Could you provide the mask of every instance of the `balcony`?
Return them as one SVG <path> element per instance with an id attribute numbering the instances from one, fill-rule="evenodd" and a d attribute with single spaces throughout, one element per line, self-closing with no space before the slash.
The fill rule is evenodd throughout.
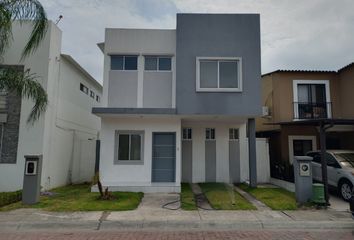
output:
<path id="1" fill-rule="evenodd" d="M 331 102 L 295 102 L 293 103 L 294 107 L 294 119 L 316 119 L 331 118 Z"/>

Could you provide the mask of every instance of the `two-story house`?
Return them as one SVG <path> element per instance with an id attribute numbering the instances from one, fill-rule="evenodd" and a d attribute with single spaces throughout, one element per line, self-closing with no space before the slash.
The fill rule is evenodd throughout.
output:
<path id="1" fill-rule="evenodd" d="M 82 67 L 69 55 L 61 53 L 62 32 L 55 23 L 49 22 L 45 37 L 35 52 L 21 62 L 21 53 L 31 33 L 32 23 L 28 22 L 21 23 L 16 21 L 12 27 L 13 40 L 0 61 L 0 68 L 12 67 L 22 71 L 28 70 L 37 76 L 36 80 L 40 83 L 47 93 L 48 97 L 48 105 L 46 110 L 36 122 L 32 125 L 26 122 L 34 103 L 31 99 L 23 98 L 12 92 L 1 92 L 0 99 L 0 191 L 13 191 L 22 189 L 25 164 L 25 155 L 42 155 L 42 163 L 41 186 L 45 190 L 71 183 L 90 181 L 94 175 L 95 159 L 95 147 L 100 127 L 100 119 L 91 113 L 92 107 L 101 105 L 102 86 Z"/>
<path id="2" fill-rule="evenodd" d="M 110 187 L 111 191 L 118 190 L 155 192 L 180 192 L 180 182 L 237 182 L 248 177 L 249 168 L 244 161 L 249 155 L 251 183 L 256 183 L 255 117 L 261 115 L 260 82 L 260 20 L 258 14 L 177 14 L 177 27 L 173 30 L 141 29 L 106 29 L 104 43 L 98 44 L 104 55 L 103 107 L 93 109 L 93 113 L 101 117 L 102 123 L 101 133 L 100 174 L 102 185 Z M 248 121 L 249 142 L 247 140 L 246 125 Z"/>
<path id="3" fill-rule="evenodd" d="M 291 178 L 292 171 L 291 167 L 294 155 L 305 155 L 308 151 L 320 149 L 320 144 L 319 127 L 314 124 L 306 124 L 306 122 L 314 122 L 323 119 L 330 119 L 334 125 L 327 129 L 326 138 L 327 149 L 354 149 L 354 126 L 350 125 L 342 124 L 344 120 L 350 120 L 354 119 L 353 97 L 354 83 L 354 65 L 353 63 L 337 71 L 316 71 L 294 70 L 279 70 L 262 75 L 262 93 L 263 117 L 257 119 L 257 136 L 269 138 L 270 156 L 272 175 L 283 174 L 278 172 L 282 170 L 286 177 Z M 282 164 L 287 169 L 281 169 Z"/>

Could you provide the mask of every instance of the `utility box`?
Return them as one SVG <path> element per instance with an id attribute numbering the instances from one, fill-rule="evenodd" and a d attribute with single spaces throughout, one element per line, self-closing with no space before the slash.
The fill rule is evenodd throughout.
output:
<path id="1" fill-rule="evenodd" d="M 312 157 L 304 156 L 296 156 L 295 155 L 293 164 L 294 164 L 295 187 L 296 201 L 299 203 L 305 203 L 311 200 L 313 191 L 312 188 L 313 179 L 312 178 L 312 167 L 311 165 Z"/>
<path id="2" fill-rule="evenodd" d="M 42 155 L 28 155 L 23 157 L 25 157 L 25 164 L 24 177 L 22 195 L 22 203 L 24 204 L 31 205 L 36 203 L 39 201 L 41 184 L 42 159 Z"/>

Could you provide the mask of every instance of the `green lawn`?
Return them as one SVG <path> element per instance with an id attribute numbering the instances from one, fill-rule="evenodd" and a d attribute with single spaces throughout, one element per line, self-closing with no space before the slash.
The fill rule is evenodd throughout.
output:
<path id="1" fill-rule="evenodd" d="M 184 210 L 197 210 L 197 208 L 195 200 L 194 195 L 190 186 L 189 183 L 182 183 L 181 186 L 181 195 L 180 193 L 181 199 L 181 208 Z"/>
<path id="2" fill-rule="evenodd" d="M 256 208 L 238 193 L 234 191 L 231 187 L 229 189 L 226 185 L 222 183 L 199 183 L 200 186 L 203 192 L 206 196 L 209 202 L 214 209 L 219 210 L 256 210 Z"/>
<path id="3" fill-rule="evenodd" d="M 240 184 L 239 187 L 252 195 L 257 199 L 265 204 L 269 207 L 274 210 L 296 210 L 297 206 L 294 193 L 288 191 L 281 188 L 251 188 L 248 186 L 244 184 Z"/>
<path id="4" fill-rule="evenodd" d="M 143 193 L 121 192 L 115 192 L 111 193 L 117 198 L 114 200 L 98 200 L 99 193 L 94 193 L 90 192 L 90 185 L 86 184 L 82 184 L 78 185 L 71 185 L 54 189 L 50 191 L 56 194 L 53 196 L 40 196 L 40 202 L 34 205 L 28 206 L 23 205 L 19 202 L 2 207 L 0 211 L 6 211 L 15 209 L 20 208 L 37 208 L 49 211 L 113 211 L 132 210 L 136 208 L 139 204 L 143 196 Z"/>

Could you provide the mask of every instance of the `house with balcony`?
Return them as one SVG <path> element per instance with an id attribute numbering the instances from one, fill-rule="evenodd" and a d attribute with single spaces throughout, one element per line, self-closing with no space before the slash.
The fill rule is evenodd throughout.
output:
<path id="1" fill-rule="evenodd" d="M 104 55 L 104 77 L 102 107 L 93 108 L 93 113 L 100 117 L 102 125 L 100 136 L 101 145 L 99 170 L 102 184 L 113 190 L 156 192 L 180 192 L 180 182 L 238 182 L 248 180 L 253 184 L 257 183 L 256 162 L 255 118 L 261 115 L 260 80 L 261 76 L 260 57 L 260 19 L 258 14 L 177 14 L 177 29 L 166 30 L 158 29 L 106 29 L 104 42 L 98 44 Z"/>
<path id="2" fill-rule="evenodd" d="M 328 126 L 326 133 L 326 149 L 354 149 L 354 127 L 352 123 L 354 118 L 353 102 L 354 80 L 354 65 L 353 63 L 336 71 L 317 71 L 295 70 L 279 70 L 262 75 L 262 96 L 263 116 L 256 119 L 257 136 L 269 138 L 270 156 L 272 175 L 276 175 L 281 171 L 288 171 L 287 175 L 292 175 L 292 169 L 285 170 L 287 167 L 291 166 L 295 155 L 305 155 L 308 151 L 320 149 L 320 140 L 319 125 L 316 123 L 325 122 Z M 282 165 L 285 169 L 279 169 Z"/>

